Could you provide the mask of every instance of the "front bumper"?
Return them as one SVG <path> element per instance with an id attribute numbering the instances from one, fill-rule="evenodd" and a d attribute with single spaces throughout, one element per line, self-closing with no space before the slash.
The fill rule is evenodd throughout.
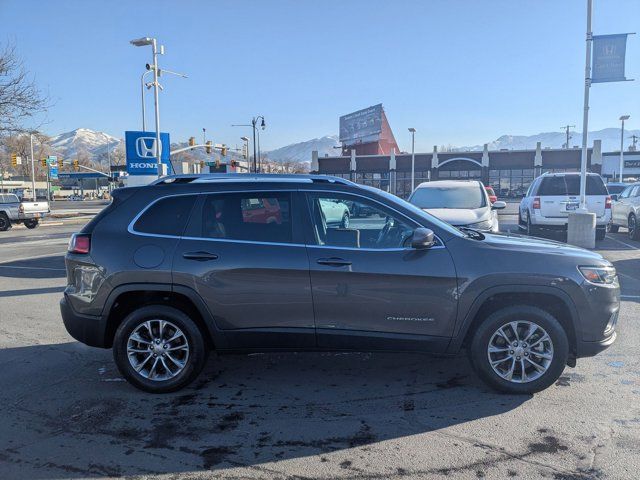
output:
<path id="1" fill-rule="evenodd" d="M 78 314 L 70 304 L 66 295 L 61 299 L 60 304 L 61 313 L 65 327 L 71 336 L 80 342 L 93 347 L 105 348 L 109 347 L 105 343 L 105 329 L 101 317 Z"/>
<path id="2" fill-rule="evenodd" d="M 580 331 L 577 336 L 576 347 L 576 357 L 586 357 L 595 355 L 612 345 L 617 338 L 616 329 L 619 316 L 620 304 L 620 292 L 619 285 L 616 279 L 615 284 L 610 286 L 600 286 L 585 281 L 581 286 L 585 300 L 578 305 L 580 320 Z"/>

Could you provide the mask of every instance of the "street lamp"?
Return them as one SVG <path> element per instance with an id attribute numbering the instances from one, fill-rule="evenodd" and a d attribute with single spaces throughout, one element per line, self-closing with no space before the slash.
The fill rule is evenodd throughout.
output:
<path id="1" fill-rule="evenodd" d="M 415 135 L 416 129 L 411 127 L 412 128 L 408 128 L 408 130 L 411 134 L 412 138 L 412 147 L 411 168 L 411 191 L 412 193 L 415 187 Z"/>
<path id="2" fill-rule="evenodd" d="M 159 107 L 159 87 L 158 76 L 159 70 L 157 60 L 158 51 L 156 38 L 144 37 L 143 38 L 135 39 L 130 41 L 131 44 L 137 47 L 148 46 L 152 46 L 152 52 L 153 64 L 151 65 L 147 64 L 147 69 L 152 71 L 154 77 L 153 81 L 154 91 L 154 99 L 156 136 L 155 147 L 155 154 L 157 162 L 157 170 L 158 178 L 162 177 L 161 149 L 160 130 Z M 164 49 L 161 45 L 160 49 L 160 53 L 164 53 Z"/>
<path id="3" fill-rule="evenodd" d="M 253 147 L 254 153 L 253 151 L 254 161 L 254 173 L 258 173 L 257 159 L 257 155 L 261 155 L 260 154 L 258 145 L 258 152 L 256 153 L 257 142 L 256 144 L 256 126 L 259 120 L 261 119 L 260 127 L 265 131 L 266 125 L 264 116 L 260 115 L 252 118 L 251 124 L 233 124 L 230 126 L 237 127 L 252 127 L 253 131 Z"/>
<path id="4" fill-rule="evenodd" d="M 619 177 L 619 181 L 622 182 L 623 180 L 624 154 L 623 146 L 624 136 L 624 122 L 630 118 L 630 115 L 624 115 L 619 118 L 621 122 L 621 141 L 620 154 Z"/>

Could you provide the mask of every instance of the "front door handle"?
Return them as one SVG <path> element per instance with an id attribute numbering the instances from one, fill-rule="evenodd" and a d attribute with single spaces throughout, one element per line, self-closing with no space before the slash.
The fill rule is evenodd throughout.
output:
<path id="1" fill-rule="evenodd" d="M 333 266 L 335 267 L 344 266 L 348 266 L 352 264 L 352 262 L 351 261 L 336 257 L 332 257 L 330 258 L 321 258 L 317 260 L 317 263 L 321 265 Z"/>
<path id="2" fill-rule="evenodd" d="M 203 261 L 217 260 L 219 255 L 204 251 L 198 251 L 196 252 L 187 252 L 183 254 L 183 258 L 188 260 Z"/>

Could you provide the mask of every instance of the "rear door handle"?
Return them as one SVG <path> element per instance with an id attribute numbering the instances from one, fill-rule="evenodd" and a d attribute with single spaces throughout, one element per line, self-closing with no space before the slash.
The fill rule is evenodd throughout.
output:
<path id="1" fill-rule="evenodd" d="M 344 259 L 335 257 L 330 257 L 332 258 L 321 258 L 317 260 L 317 263 L 321 265 L 333 266 L 337 267 L 342 266 L 348 266 L 352 264 L 352 262 Z"/>
<path id="2" fill-rule="evenodd" d="M 213 253 L 202 251 L 195 252 L 187 252 L 183 254 L 183 258 L 188 260 L 203 261 L 207 261 L 214 260 L 218 259 L 218 255 Z"/>

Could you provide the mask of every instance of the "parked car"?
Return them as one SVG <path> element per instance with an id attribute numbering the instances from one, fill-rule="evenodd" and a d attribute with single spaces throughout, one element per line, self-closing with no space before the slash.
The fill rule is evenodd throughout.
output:
<path id="1" fill-rule="evenodd" d="M 515 393 L 532 393 L 553 385 L 567 365 L 575 366 L 577 358 L 594 355 L 615 342 L 620 290 L 614 267 L 599 254 L 575 247 L 528 237 L 462 231 L 387 192 L 329 176 L 227 174 L 225 178 L 193 175 L 166 177 L 150 185 L 114 190 L 112 203 L 71 238 L 66 258 L 67 284 L 60 305 L 65 327 L 74 338 L 92 347 L 111 348 L 119 370 L 130 383 L 149 392 L 175 391 L 191 382 L 201 372 L 209 352 L 304 351 L 421 351 L 453 356 L 465 348 L 478 375 L 495 389 Z M 326 206 L 354 201 L 377 212 L 358 226 L 345 228 L 327 223 Z M 246 222 L 242 209 L 254 199 L 266 200 L 281 209 L 276 222 Z"/>
<path id="2" fill-rule="evenodd" d="M 326 223 L 330 225 L 338 225 L 344 228 L 349 228 L 351 214 L 348 206 L 344 201 L 336 200 L 330 199 L 332 200 L 321 200 L 320 204 L 322 212 L 325 218 Z"/>
<path id="3" fill-rule="evenodd" d="M 613 202 L 612 211 L 612 216 L 610 228 L 610 232 L 617 232 L 621 226 L 628 228 L 628 235 L 630 239 L 636 240 L 640 240 L 640 181 L 639 183 L 627 184 L 626 188 L 618 195 L 618 200 Z"/>
<path id="4" fill-rule="evenodd" d="M 481 182 L 473 180 L 441 180 L 421 183 L 409 197 L 408 201 L 419 208 L 454 226 L 471 228 L 482 231 L 499 232 L 499 225 L 497 210 L 506 208 L 506 203 L 501 201 L 491 202 L 486 189 Z"/>
<path id="5" fill-rule="evenodd" d="M 619 194 L 627 188 L 631 184 L 624 182 L 611 182 L 606 184 L 607 190 L 613 200 L 617 200 Z"/>
<path id="6" fill-rule="evenodd" d="M 568 214 L 579 207 L 580 197 L 580 173 L 545 173 L 534 180 L 522 200 L 519 207 L 519 226 L 529 235 L 534 235 L 544 229 L 567 231 Z M 596 240 L 604 240 L 606 233 L 607 227 L 611 219 L 611 208 L 612 200 L 601 177 L 594 173 L 588 173 L 586 181 L 586 201 L 588 211 L 596 214 Z"/>
<path id="7" fill-rule="evenodd" d="M 77 194 L 72 194 L 74 195 L 70 195 L 68 198 L 69 201 L 83 201 L 83 197 L 81 195 Z"/>
<path id="8" fill-rule="evenodd" d="M 489 186 L 485 186 L 485 188 L 489 197 L 489 199 L 491 203 L 495 203 L 497 201 L 497 197 L 493 188 L 494 187 Z"/>
<path id="9" fill-rule="evenodd" d="M 4 194 L 0 194 L 0 231 L 5 231 L 11 228 L 12 224 L 24 224 L 27 228 L 32 229 L 37 227 L 40 219 L 50 212 L 48 201 L 35 201 L 37 202 L 22 201 L 14 194 L 10 193 Z"/>

